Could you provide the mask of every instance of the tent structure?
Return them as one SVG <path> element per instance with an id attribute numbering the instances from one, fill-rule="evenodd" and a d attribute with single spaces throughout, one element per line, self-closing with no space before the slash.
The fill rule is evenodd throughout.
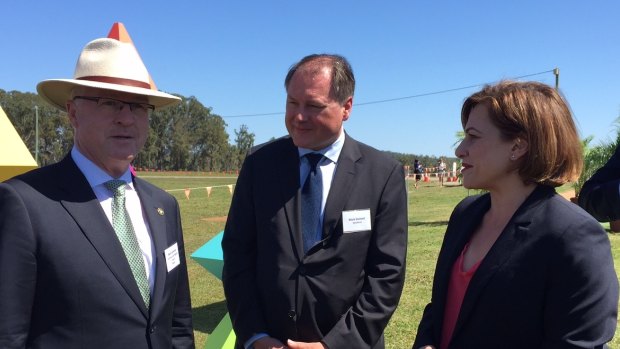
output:
<path id="1" fill-rule="evenodd" d="M 38 167 L 32 155 L 29 151 L 2 108 L 0 106 L 0 182 Z"/>
<path id="2" fill-rule="evenodd" d="M 132 40 L 123 23 L 119 22 L 115 22 L 110 30 L 107 37 L 111 39 L 115 39 L 122 42 L 127 43 L 134 45 Z M 149 75 L 151 90 L 158 90 L 151 76 Z"/>
<path id="3" fill-rule="evenodd" d="M 221 246 L 221 242 L 225 231 L 221 231 L 191 255 L 191 258 L 198 262 L 202 266 L 214 275 L 221 280 L 222 276 L 223 260 L 223 254 Z M 227 313 L 214 330 L 208 337 L 205 349 L 234 349 L 236 337 L 234 332 L 229 314 Z"/>

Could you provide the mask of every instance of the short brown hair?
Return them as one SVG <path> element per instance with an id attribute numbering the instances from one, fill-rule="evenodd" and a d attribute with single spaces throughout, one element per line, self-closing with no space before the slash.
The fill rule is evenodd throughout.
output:
<path id="1" fill-rule="evenodd" d="M 306 69 L 319 69 L 325 67 L 331 68 L 331 79 L 330 96 L 335 100 L 342 105 L 346 102 L 348 98 L 354 96 L 355 80 L 351 66 L 344 56 L 329 54 L 313 54 L 305 57 L 290 67 L 284 82 L 285 88 L 287 88 L 295 72 L 301 68 Z"/>
<path id="2" fill-rule="evenodd" d="M 480 91 L 467 98 L 462 106 L 461 119 L 464 128 L 472 110 L 477 104 L 483 104 L 487 107 L 493 124 L 498 127 L 502 136 L 506 140 L 512 140 L 518 138 L 526 140 L 529 146 L 528 151 L 520 164 L 519 173 L 526 183 L 538 183 L 556 187 L 577 178 L 581 172 L 583 165 L 582 147 L 570 109 L 566 101 L 556 90 L 549 86 L 538 82 L 525 82 L 503 81 L 494 85 L 487 85 Z"/>

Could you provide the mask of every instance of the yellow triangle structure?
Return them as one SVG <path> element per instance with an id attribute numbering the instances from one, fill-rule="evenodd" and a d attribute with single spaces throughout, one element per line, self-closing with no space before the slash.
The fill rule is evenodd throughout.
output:
<path id="1" fill-rule="evenodd" d="M 132 40 L 122 22 L 115 22 L 112 27 L 107 37 L 111 39 L 115 39 L 122 42 L 127 43 L 134 45 Z M 158 90 L 151 76 L 149 75 L 150 82 L 150 86 L 152 90 Z"/>
<path id="2" fill-rule="evenodd" d="M 0 182 L 22 173 L 38 167 L 34 159 L 19 135 L 5 113 L 0 105 L 0 149 L 2 150 L 0 153 Z"/>

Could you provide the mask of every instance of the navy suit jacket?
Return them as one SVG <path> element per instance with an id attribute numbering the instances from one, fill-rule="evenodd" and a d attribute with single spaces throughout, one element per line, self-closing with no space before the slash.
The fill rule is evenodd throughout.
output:
<path id="1" fill-rule="evenodd" d="M 620 219 L 620 145 L 616 150 L 614 154 L 603 167 L 598 170 L 584 185 L 578 197 L 579 205 L 581 206 L 598 220 L 604 222 L 618 220 Z"/>
<path id="2" fill-rule="evenodd" d="M 576 205 L 557 195 L 552 187 L 538 186 L 515 213 L 472 277 L 464 298 L 449 348 L 503 348 L 600 348 L 612 338 L 616 327 L 618 299 L 618 284 L 607 234 L 596 221 Z M 439 347 L 448 285 L 452 266 L 490 206 L 490 196 L 486 195 L 465 198 L 452 213 L 440 252 L 435 272 L 431 301 L 425 309 L 413 347 L 417 349 L 425 344 Z"/>
<path id="3" fill-rule="evenodd" d="M 403 169 L 399 163 L 376 150 L 354 140 L 346 135 L 324 211 L 323 240 L 304 254 L 301 231 L 299 161 L 298 149 L 288 137 L 266 144 L 248 156 L 239 175 L 222 242 L 224 257 L 223 282 L 229 311 L 237 337 L 237 348 L 257 333 L 266 333 L 282 341 L 289 339 L 307 342 L 322 341 L 331 349 L 348 348 L 384 348 L 383 331 L 398 303 L 403 286 L 407 240 L 407 199 Z M 372 229 L 353 233 L 343 232 L 342 211 L 367 209 L 370 215 Z"/>
<path id="4" fill-rule="evenodd" d="M 0 348 L 194 348 L 188 279 L 178 204 L 173 197 L 143 180 L 134 177 L 134 184 L 140 198 L 150 229 L 155 249 L 155 283 L 149 311 L 145 307 L 126 258 L 114 231 L 89 184 L 69 155 L 59 163 L 29 172 L 0 184 Z M 174 243 L 178 244 L 181 264 L 168 272 L 163 251 Z"/>

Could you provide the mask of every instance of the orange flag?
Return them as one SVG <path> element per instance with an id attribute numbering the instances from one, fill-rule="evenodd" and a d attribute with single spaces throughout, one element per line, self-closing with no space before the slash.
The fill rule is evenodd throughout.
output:
<path id="1" fill-rule="evenodd" d="M 188 200 L 189 200 L 189 197 L 191 192 L 189 188 L 186 188 L 184 192 L 185 192 L 185 195 Z"/>
<path id="2" fill-rule="evenodd" d="M 233 185 L 231 184 L 232 185 L 228 185 L 228 188 L 231 195 L 233 194 Z"/>
<path id="3" fill-rule="evenodd" d="M 212 187 L 206 187 L 206 190 L 207 192 L 209 198 L 211 193 Z"/>

